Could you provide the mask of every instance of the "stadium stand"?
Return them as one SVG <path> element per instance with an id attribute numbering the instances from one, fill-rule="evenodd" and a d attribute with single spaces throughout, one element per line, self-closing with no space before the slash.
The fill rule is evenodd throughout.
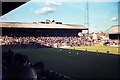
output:
<path id="1" fill-rule="evenodd" d="M 90 45 L 91 42 L 88 41 L 80 38 L 81 37 L 42 37 L 44 36 L 38 37 L 16 37 L 2 36 L 1 39 L 1 45 L 12 45 L 17 48 L 18 47 L 22 47 L 27 48 L 25 47 L 30 48 L 41 48 L 46 46 L 47 47 L 55 47 L 58 48 L 56 47 L 67 46 L 77 46 L 86 45 Z M 85 44 L 83 44 L 84 41 Z"/>
<path id="2" fill-rule="evenodd" d="M 4 45 L 5 47 L 5 44 L 8 48 L 8 46 L 14 48 L 45 48 L 43 47 L 49 48 L 54 47 L 52 48 L 57 48 L 65 46 L 72 46 L 70 47 L 75 46 L 91 46 L 97 44 L 101 42 L 105 45 L 108 45 L 109 42 L 109 45 L 116 44 L 114 45 L 119 45 L 119 43 L 120 45 L 119 40 L 110 40 L 112 39 L 102 41 L 97 39 L 98 40 L 89 40 L 84 37 L 85 36 L 81 37 L 76 37 L 70 36 L 72 37 L 65 36 L 61 37 L 53 36 L 55 37 L 51 36 L 46 36 L 48 37 L 41 36 L 33 37 L 35 36 L 22 37 L 18 37 L 4 36 L 0 36 L 1 39 L 0 40 L 1 44 L 0 42 L 0 45 Z"/>
<path id="3" fill-rule="evenodd" d="M 109 34 L 109 38 L 114 40 L 118 39 L 119 41 L 120 37 L 120 25 L 112 25 L 114 26 L 110 26 L 112 27 L 108 29 L 103 33 Z"/>

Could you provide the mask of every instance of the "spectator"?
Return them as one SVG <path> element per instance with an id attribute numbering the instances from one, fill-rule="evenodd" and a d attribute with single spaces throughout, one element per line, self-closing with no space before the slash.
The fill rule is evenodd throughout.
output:
<path id="1" fill-rule="evenodd" d="M 45 67 L 43 62 L 41 61 L 39 62 L 34 64 L 33 66 L 36 70 L 37 74 L 39 77 L 40 78 L 44 78 L 45 76 L 44 77 L 45 73 Z"/>
<path id="2" fill-rule="evenodd" d="M 38 62 L 34 64 L 35 65 L 30 64 L 30 62 L 27 56 L 25 55 L 23 55 L 18 53 L 13 56 L 12 57 L 12 61 L 14 61 L 10 63 L 12 64 L 8 64 L 10 65 L 6 67 L 6 65 L 4 65 L 1 67 L 3 68 L 2 75 L 2 80 L 70 80 L 69 78 L 65 78 L 62 74 L 60 77 L 60 74 L 53 71 L 50 72 L 47 68 L 46 70 L 43 62 L 43 61 Z M 13 51 L 9 50 L 9 51 L 4 53 L 3 59 L 3 63 L 4 64 L 7 62 L 5 61 L 4 60 L 8 58 L 7 56 L 9 55 L 7 54 L 14 53 Z"/>
<path id="3" fill-rule="evenodd" d="M 31 68 L 28 64 L 27 66 L 28 58 L 28 57 L 24 55 L 17 54 L 15 57 L 15 60 L 18 60 L 14 62 L 15 64 L 10 66 L 8 69 L 8 74 L 7 72 L 8 77 L 7 75 L 8 80 L 37 80 L 37 76 L 35 72 L 32 68 L 32 66 Z"/>

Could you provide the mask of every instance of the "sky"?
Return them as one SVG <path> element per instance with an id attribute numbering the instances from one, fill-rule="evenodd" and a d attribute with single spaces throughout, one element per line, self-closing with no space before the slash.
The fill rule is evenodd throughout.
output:
<path id="1" fill-rule="evenodd" d="M 72 2 L 64 1 L 53 1 L 47 0 L 43 1 L 39 0 L 32 0 L 19 7 L 0 17 L 0 21 L 5 22 L 36 22 L 45 21 L 47 19 L 58 21 L 62 22 L 64 24 L 78 24 L 83 25 L 87 27 L 86 22 L 86 2 L 82 1 L 70 1 Z M 118 0 L 114 0 L 114 2 L 111 0 L 108 1 L 104 0 L 104 2 L 102 2 L 99 0 L 95 1 L 95 0 L 93 1 L 89 1 L 89 26 L 90 32 L 99 32 L 104 31 L 108 29 L 113 25 L 118 25 Z"/>

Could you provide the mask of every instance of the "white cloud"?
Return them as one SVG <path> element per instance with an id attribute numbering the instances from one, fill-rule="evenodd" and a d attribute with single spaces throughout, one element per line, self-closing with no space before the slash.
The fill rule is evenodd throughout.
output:
<path id="1" fill-rule="evenodd" d="M 9 19 L 10 18 L 6 17 L 1 16 L 0 19 L 0 21 L 5 21 Z"/>
<path id="2" fill-rule="evenodd" d="M 35 13 L 38 14 L 42 15 L 47 14 L 53 12 L 57 11 L 56 10 L 56 9 L 48 7 L 43 7 L 43 8 L 36 10 Z"/>
<path id="3" fill-rule="evenodd" d="M 117 17 L 113 17 L 112 19 L 111 17 L 111 21 L 118 21 L 118 18 Z"/>
<path id="4" fill-rule="evenodd" d="M 49 5 L 53 5 L 58 6 L 63 5 L 59 2 L 51 1 L 46 1 L 46 3 L 44 4 Z"/>

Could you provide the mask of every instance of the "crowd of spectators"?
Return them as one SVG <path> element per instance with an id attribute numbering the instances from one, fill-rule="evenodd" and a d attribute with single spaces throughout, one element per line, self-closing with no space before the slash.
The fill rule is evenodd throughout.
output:
<path id="1" fill-rule="evenodd" d="M 110 39 L 106 41 L 105 40 L 104 44 L 109 45 L 118 45 L 119 47 L 120 43 L 120 40 L 112 40 Z M 109 44 L 106 44 L 107 43 Z"/>
<path id="2" fill-rule="evenodd" d="M 113 44 L 118 45 L 119 43 L 119 41 L 103 40 L 105 41 L 101 40 L 103 41 L 97 39 L 95 40 L 89 39 L 84 36 L 78 37 L 72 37 L 74 36 L 70 37 L 65 36 L 63 37 L 59 37 L 55 36 L 57 37 L 50 36 L 44 37 L 46 36 L 39 36 L 35 37 L 31 36 L 23 37 L 14 37 L 4 36 L 0 36 L 0 45 L 6 45 L 17 44 L 21 44 L 19 45 L 27 44 L 25 45 L 29 44 L 28 46 L 31 44 L 38 47 L 38 49 L 40 45 L 42 45 L 50 47 L 54 47 L 58 48 L 56 47 L 67 46 L 91 46 L 99 43 L 103 43 L 103 44 L 107 42 L 112 45 Z"/>
<path id="3" fill-rule="evenodd" d="M 32 64 L 27 56 L 19 53 L 14 53 L 13 51 L 9 50 L 8 52 L 4 52 L 2 56 L 2 80 L 74 80 L 72 79 L 71 78 L 59 73 L 49 70 L 46 68 L 45 67 L 44 62 L 42 61 Z"/>
<path id="4" fill-rule="evenodd" d="M 47 46 L 51 47 L 55 47 L 68 46 L 74 46 L 89 45 L 94 45 L 92 44 L 93 42 L 92 41 L 88 41 L 88 40 L 82 37 L 49 37 L 51 36 L 47 37 L 42 36 L 34 37 L 12 37 L 4 36 L 0 36 L 0 43 L 1 41 L 0 45 L 4 45 L 19 44 L 27 44 L 36 43 Z"/>

